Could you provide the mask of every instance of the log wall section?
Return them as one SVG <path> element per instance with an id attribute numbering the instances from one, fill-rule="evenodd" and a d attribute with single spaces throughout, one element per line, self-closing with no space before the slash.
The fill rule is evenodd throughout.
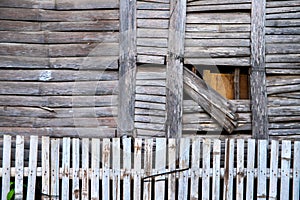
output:
<path id="1" fill-rule="evenodd" d="M 289 1 L 275 1 L 267 0 L 266 9 L 266 62 L 267 84 L 267 92 L 269 104 L 268 106 L 269 112 L 269 134 L 276 136 L 288 135 L 290 136 L 299 134 L 300 129 L 299 125 L 300 119 L 300 70 L 300 48 L 299 44 L 300 40 L 300 25 L 299 21 L 300 17 L 300 2 L 295 0 Z"/>
<path id="2" fill-rule="evenodd" d="M 116 125 L 118 83 L 119 27 L 119 2 L 115 0 L 95 1 L 96 0 L 80 1 L 61 0 L 55 1 L 28 1 L 22 0 L 13 2 L 4 0 L 0 2 L 0 122 L 0 132 L 10 134 L 34 134 L 58 136 L 88 136 L 112 137 L 115 133 Z"/>

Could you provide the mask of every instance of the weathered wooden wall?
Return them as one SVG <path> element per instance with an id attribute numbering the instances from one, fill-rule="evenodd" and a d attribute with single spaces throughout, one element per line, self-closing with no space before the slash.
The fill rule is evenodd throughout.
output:
<path id="1" fill-rule="evenodd" d="M 269 104 L 268 108 L 269 116 L 269 135 L 292 135 L 299 134 L 300 128 L 300 64 L 300 2 L 296 0 L 292 1 L 275 1 L 267 0 L 266 11 L 266 62 L 267 84 L 267 91 Z"/>
<path id="2" fill-rule="evenodd" d="M 0 133 L 23 134 L 70 135 L 74 136 L 83 135 L 114 136 L 116 127 L 117 100 L 118 86 L 119 26 L 119 2 L 113 0 L 97 1 L 93 0 L 81 1 L 60 0 L 56 1 L 41 1 L 33 0 L 7 1 L 0 1 L 0 126 Z"/>

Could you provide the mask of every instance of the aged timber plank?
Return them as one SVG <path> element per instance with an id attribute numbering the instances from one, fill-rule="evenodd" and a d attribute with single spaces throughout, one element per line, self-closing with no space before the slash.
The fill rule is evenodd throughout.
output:
<path id="1" fill-rule="evenodd" d="M 16 151 L 15 160 L 16 158 L 15 165 L 16 169 L 15 182 L 15 199 L 23 199 L 23 185 L 24 167 L 24 136 L 21 136 L 17 135 L 16 138 Z"/>
<path id="2" fill-rule="evenodd" d="M 186 0 L 179 0 L 177 1 L 171 1 L 170 8 L 170 13 L 169 38 L 168 54 L 167 63 L 167 74 L 168 74 L 166 82 L 166 95 L 167 99 L 166 106 L 166 133 L 168 137 L 174 137 L 179 138 L 182 133 L 182 124 L 183 102 L 183 68 L 184 46 L 185 34 L 186 12 Z"/>
<path id="3" fill-rule="evenodd" d="M 118 119 L 118 134 L 122 136 L 123 135 L 132 135 L 134 128 L 134 117 L 135 95 L 136 66 L 136 53 L 137 55 L 136 44 L 137 33 L 136 26 L 136 0 L 124 0 L 120 2 L 120 33 L 119 66 L 119 87 L 120 91 L 119 96 Z"/>
<path id="4" fill-rule="evenodd" d="M 36 184 L 37 172 L 38 148 L 38 136 L 31 136 L 30 139 L 30 145 L 29 160 L 29 164 L 28 171 L 29 169 L 27 188 L 27 195 L 26 199 L 30 200 L 34 200 L 35 198 L 35 192 L 32 191 L 36 191 Z"/>
<path id="5" fill-rule="evenodd" d="M 252 3 L 252 10 L 251 33 L 251 65 L 252 69 L 250 77 L 251 94 L 252 102 L 252 133 L 255 138 L 268 138 L 268 122 L 267 103 L 266 84 L 265 61 L 265 14 L 266 0 L 254 0 Z"/>

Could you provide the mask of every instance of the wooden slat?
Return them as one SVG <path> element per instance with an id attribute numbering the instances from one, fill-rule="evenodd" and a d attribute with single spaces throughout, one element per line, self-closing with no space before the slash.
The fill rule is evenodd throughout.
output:
<path id="1" fill-rule="evenodd" d="M 188 138 L 182 138 L 179 140 L 180 144 L 179 161 L 179 168 L 183 170 L 188 168 L 189 166 L 190 145 L 190 139 Z M 178 199 L 185 200 L 187 200 L 188 194 L 188 171 L 186 170 L 182 172 L 180 172 L 178 182 Z"/>
<path id="2" fill-rule="evenodd" d="M 16 170 L 15 181 L 15 199 L 23 199 L 23 187 L 24 165 L 24 136 L 18 136 L 20 135 L 16 136 L 16 151 L 15 160 L 16 158 L 15 165 Z"/>
<path id="3" fill-rule="evenodd" d="M 119 87 L 120 91 L 119 96 L 118 119 L 118 133 L 120 136 L 125 135 L 132 135 L 134 127 L 134 113 L 135 91 L 136 67 L 136 31 L 136 0 L 131 1 L 125 0 L 120 2 L 120 41 L 119 62 L 120 66 L 119 67 Z"/>
<path id="4" fill-rule="evenodd" d="M 293 200 L 296 200 L 300 198 L 300 189 L 296 189 L 299 188 L 300 188 L 300 156 L 300 143 L 299 141 L 295 141 L 294 143 L 294 147 L 293 170 Z"/>
<path id="5" fill-rule="evenodd" d="M 120 143 L 120 138 L 113 138 L 112 143 L 112 154 L 113 152 L 112 161 L 113 173 L 112 188 L 113 186 L 112 199 L 115 200 L 120 200 L 121 193 L 120 182 L 121 177 L 120 172 L 120 165 L 121 159 L 120 161 L 121 156 L 120 152 L 121 148 Z"/>
<path id="6" fill-rule="evenodd" d="M 167 137 L 173 137 L 180 138 L 182 133 L 182 124 L 183 102 L 183 68 L 184 46 L 185 33 L 186 13 L 186 0 L 179 0 L 175 2 L 173 1 L 170 2 L 170 10 L 169 33 L 169 41 L 167 63 L 167 69 L 166 73 L 168 74 L 166 81 L 167 92 L 166 93 L 167 100 L 166 105 L 166 133 Z"/>
<path id="7" fill-rule="evenodd" d="M 211 144 L 211 140 L 209 139 L 205 139 L 203 140 L 203 144 L 202 165 L 202 200 L 209 200 L 210 198 L 210 193 L 206 191 L 210 191 L 210 156 Z"/>
<path id="8" fill-rule="evenodd" d="M 71 156 L 71 151 L 70 144 L 71 146 L 70 140 L 71 142 L 70 138 L 63 138 L 62 161 L 62 183 L 61 188 L 62 186 L 62 191 L 61 195 L 66 198 L 66 200 L 70 199 L 69 198 L 70 188 L 70 183 L 69 185 L 70 180 L 71 176 L 70 178 L 71 159 L 70 154 Z"/>
<path id="9" fill-rule="evenodd" d="M 258 169 L 257 177 L 258 175 L 257 182 L 257 199 L 267 199 L 267 158 L 267 153 L 268 141 L 266 140 L 259 140 L 258 143 L 258 154 L 257 152 L 258 158 L 257 157 L 258 163 L 257 171 Z"/>
<path id="10" fill-rule="evenodd" d="M 221 142 L 219 139 L 215 139 L 214 141 L 213 139 L 213 169 L 212 186 L 212 199 L 215 200 L 219 200 L 220 198 L 220 166 L 221 148 Z"/>
<path id="11" fill-rule="evenodd" d="M 285 140 L 282 141 L 281 160 L 281 168 L 280 195 L 280 199 L 283 200 L 287 200 L 289 199 L 290 189 L 290 169 L 291 151 L 291 141 Z"/>
<path id="12" fill-rule="evenodd" d="M 51 194 L 51 199 L 59 197 L 59 188 L 60 184 L 59 183 L 59 171 L 60 149 L 60 139 L 51 139 L 51 160 L 50 164 L 51 174 L 51 179 L 50 184 L 51 191 L 50 196 Z"/>
<path id="13" fill-rule="evenodd" d="M 169 139 L 168 142 L 168 170 L 171 171 L 175 170 L 176 168 L 176 153 L 177 155 L 176 148 L 176 139 Z M 172 173 L 170 173 L 168 179 L 168 200 L 175 200 L 176 194 L 176 174 Z"/>
<path id="14" fill-rule="evenodd" d="M 105 199 L 110 199 L 110 162 L 110 154 L 111 150 L 110 143 L 110 139 L 105 138 L 104 140 L 103 138 L 103 143 L 102 148 L 103 146 L 102 153 L 102 198 Z"/>
<path id="15" fill-rule="evenodd" d="M 164 138 L 156 138 L 155 160 L 155 173 L 160 174 L 158 173 L 163 173 L 165 172 L 166 162 L 166 139 Z M 165 176 L 157 176 L 155 179 L 154 194 L 155 192 L 155 199 L 160 200 L 166 199 L 165 198 Z"/>
<path id="16" fill-rule="evenodd" d="M 40 192 L 46 196 L 43 196 L 43 200 L 47 200 L 49 199 L 50 191 L 50 173 L 51 175 L 50 166 L 50 138 L 45 136 L 43 136 L 42 139 L 42 191 Z"/>
<path id="17" fill-rule="evenodd" d="M 249 200 L 253 200 L 254 196 L 253 189 L 254 191 L 254 173 L 255 155 L 255 140 L 253 139 L 248 139 L 247 152 L 247 174 L 246 191 L 246 199 Z"/>
<path id="18" fill-rule="evenodd" d="M 153 156 L 153 140 L 151 139 L 146 139 L 145 142 L 145 150 L 144 167 L 144 174 L 146 177 L 152 175 L 152 168 L 153 162 L 152 164 Z M 151 179 L 144 179 L 143 184 L 144 184 L 143 195 L 143 199 L 146 200 L 151 200 L 152 189 L 151 184 Z"/>
<path id="19" fill-rule="evenodd" d="M 142 168 L 142 139 L 138 138 L 135 139 L 134 150 L 134 168 L 135 172 L 134 177 L 133 199 L 136 200 L 140 200 L 141 198 L 142 193 L 141 192 L 142 188 L 141 181 L 141 176 L 140 172 Z"/>
<path id="20" fill-rule="evenodd" d="M 255 138 L 268 138 L 268 120 L 267 107 L 266 84 L 265 61 L 265 14 L 266 0 L 255 0 L 252 2 L 251 23 L 251 63 L 252 69 L 251 73 L 250 80 L 252 103 L 252 133 Z"/>
<path id="21" fill-rule="evenodd" d="M 11 171 L 10 173 L 11 167 L 11 163 L 10 165 L 11 157 L 11 136 L 5 135 L 3 137 L 3 151 L 2 170 L 2 195 L 1 199 L 6 199 L 6 196 L 10 190 L 10 179 Z"/>
<path id="22" fill-rule="evenodd" d="M 236 157 L 237 165 L 236 190 L 236 198 L 239 199 L 243 199 L 244 197 L 244 178 L 245 174 L 244 167 L 244 140 L 242 139 L 237 139 L 237 153 Z"/>
<path id="23" fill-rule="evenodd" d="M 274 200 L 278 199 L 277 195 L 278 188 L 277 190 L 278 174 L 278 166 L 279 148 L 279 142 L 275 140 L 272 140 L 271 145 L 271 149 L 270 166 L 270 176 L 269 193 L 269 198 L 270 200 Z"/>
<path id="24" fill-rule="evenodd" d="M 198 199 L 199 197 L 199 177 L 200 159 L 201 152 L 200 145 L 200 141 L 198 138 L 194 138 L 192 141 L 192 149 L 191 174 L 191 181 L 190 194 L 192 199 Z"/>
<path id="25" fill-rule="evenodd" d="M 123 183 L 123 199 L 126 200 L 130 200 L 131 196 L 131 144 L 131 138 L 126 138 L 122 140 L 123 144 L 123 166 L 125 173 L 124 172 Z"/>
<path id="26" fill-rule="evenodd" d="M 100 170 L 100 149 L 100 139 L 97 139 L 93 138 L 92 141 L 92 153 L 91 160 L 92 158 L 91 165 L 91 171 L 92 169 L 91 176 L 91 199 L 100 199 L 99 195 L 99 191 L 100 187 L 99 188 Z"/>
<path id="27" fill-rule="evenodd" d="M 224 178 L 224 192 L 223 199 L 229 200 L 233 199 L 233 182 L 234 164 L 234 139 L 226 139 L 225 142 L 225 159 Z"/>
<path id="28" fill-rule="evenodd" d="M 81 196 L 82 194 L 81 199 L 84 200 L 88 200 L 89 198 L 89 171 L 90 167 L 89 164 L 90 158 L 89 153 L 90 155 L 90 150 L 89 145 L 90 147 L 90 142 L 88 138 L 83 138 L 82 141 L 82 147 L 81 160 L 82 164 L 81 175 L 82 179 Z"/>
<path id="29" fill-rule="evenodd" d="M 80 167 L 79 169 L 80 161 L 80 140 L 77 138 L 73 138 L 72 141 L 72 198 L 73 200 L 80 199 L 80 179 L 79 181 L 80 173 Z"/>
<path id="30" fill-rule="evenodd" d="M 36 191 L 36 186 L 37 168 L 37 162 L 38 156 L 37 158 L 38 152 L 38 136 L 31 136 L 30 139 L 30 145 L 29 160 L 29 164 L 28 171 L 29 169 L 27 188 L 27 195 L 26 199 L 30 200 L 34 200 L 35 198 L 35 192 L 32 191 Z"/>

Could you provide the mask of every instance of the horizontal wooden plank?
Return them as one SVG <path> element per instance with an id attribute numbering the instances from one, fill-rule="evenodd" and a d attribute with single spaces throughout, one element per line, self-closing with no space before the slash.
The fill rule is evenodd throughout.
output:
<path id="1" fill-rule="evenodd" d="M 195 12 L 212 11 L 222 11 L 227 10 L 225 11 L 232 10 L 249 10 L 251 9 L 251 5 L 250 3 L 246 4 L 234 3 L 236 4 L 227 4 L 221 5 L 223 4 L 213 5 L 191 5 L 187 7 L 187 12 Z"/>
<path id="2" fill-rule="evenodd" d="M 143 28 L 138 28 L 137 31 L 137 38 L 168 38 L 168 29 L 159 29 Z"/>
<path id="3" fill-rule="evenodd" d="M 267 74 L 280 75 L 278 74 L 285 75 L 298 75 L 300 74 L 300 70 L 298 69 L 279 69 L 275 68 L 277 69 L 268 68 L 266 71 Z"/>
<path id="4" fill-rule="evenodd" d="M 12 127 L 0 127 L 0 133 L 2 134 L 17 135 L 34 135 L 56 137 L 84 137 L 107 138 L 111 138 L 115 137 L 115 134 L 116 128 L 100 127 L 102 128 L 96 127 L 83 127 L 85 128 L 79 127 L 44 127 L 40 128 Z"/>
<path id="5" fill-rule="evenodd" d="M 161 56 L 145 55 L 138 55 L 137 58 L 137 62 L 142 63 L 157 64 L 164 64 L 165 62 L 165 56 Z"/>
<path id="6" fill-rule="evenodd" d="M 185 37 L 187 39 L 246 39 L 250 38 L 250 32 L 245 32 L 233 33 L 235 32 L 229 33 L 223 33 L 207 32 L 209 33 L 203 32 L 186 32 Z"/>
<path id="7" fill-rule="evenodd" d="M 149 137 L 153 138 L 154 137 L 163 137 L 165 136 L 165 132 L 163 131 L 155 131 L 151 130 L 137 129 L 137 137 L 143 137 L 141 138 Z"/>
<path id="8" fill-rule="evenodd" d="M 156 47 L 163 47 L 167 48 L 168 44 L 168 39 L 166 38 L 137 38 L 137 45 L 139 46 Z"/>
<path id="9" fill-rule="evenodd" d="M 250 56 L 250 48 L 244 47 L 246 48 L 240 47 L 197 47 L 193 47 L 187 46 L 185 49 L 185 57 L 191 58 L 210 57 L 214 58 L 217 57 L 241 57 Z"/>
<path id="10" fill-rule="evenodd" d="M 27 117 L 48 118 L 73 118 L 71 117 L 78 118 L 90 118 L 105 117 L 109 117 L 116 116 L 117 112 L 117 108 L 116 106 L 112 107 L 100 107 L 78 108 L 58 108 L 50 109 L 46 110 L 45 107 L 26 107 L 4 106 L 0 106 L 0 114 L 1 116 L 10 117 Z"/>
<path id="11" fill-rule="evenodd" d="M 57 58 L 47 58 L 27 57 L 21 56 L 23 57 L 15 56 L 0 56 L 0 68 L 16 68 L 21 69 L 19 68 L 34 69 L 48 68 L 57 69 L 79 69 L 83 70 L 92 69 L 98 70 L 111 69 L 118 69 L 118 56 L 93 57 L 87 56 L 89 57 L 71 57 L 65 58 L 67 57 Z"/>
<path id="12" fill-rule="evenodd" d="M 164 124 L 165 124 L 166 119 L 165 116 L 155 116 L 143 115 L 135 114 L 135 122 L 149 123 Z"/>
<path id="13" fill-rule="evenodd" d="M 269 54 L 299 54 L 300 52 L 300 44 L 294 43 L 296 44 L 267 44 L 266 47 L 266 53 Z"/>
<path id="14" fill-rule="evenodd" d="M 54 21 L 58 22 L 59 21 L 63 22 L 92 21 L 98 21 L 112 19 L 119 19 L 119 12 L 117 9 L 113 10 L 89 10 L 73 11 L 75 10 L 69 11 L 46 10 L 40 9 L 35 9 L 13 8 L 15 9 L 9 8 L 0 8 L 0 19 L 20 21 L 48 21 L 46 22 Z"/>
<path id="15" fill-rule="evenodd" d="M 135 108 L 135 114 L 137 115 L 152 116 L 164 116 L 166 115 L 164 110 L 160 110 L 148 109 L 139 108 Z"/>
<path id="16" fill-rule="evenodd" d="M 283 34 L 292 35 L 290 34 L 295 34 L 295 35 L 299 34 L 300 30 L 300 27 L 266 27 L 266 35 L 276 34 L 278 35 Z"/>
<path id="17" fill-rule="evenodd" d="M 137 1 L 137 10 L 168 10 L 170 9 L 169 4 L 164 4 L 152 2 L 144 1 Z"/>
<path id="18" fill-rule="evenodd" d="M 300 24 L 300 20 L 298 19 L 269 19 L 271 20 L 266 20 L 266 26 L 269 27 L 298 27 Z M 300 14 L 299 17 L 300 19 Z"/>
<path id="19" fill-rule="evenodd" d="M 20 43 L 36 43 L 42 44 L 73 43 L 87 43 L 91 42 L 117 43 L 120 35 L 116 32 L 54 32 L 44 31 L 30 32 L 8 31 L 0 31 L 0 42 L 7 43 L 7 42 Z"/>
<path id="20" fill-rule="evenodd" d="M 36 22 L 30 22 L 14 21 L 4 20 L 0 20 L 0 31 L 40 31 L 41 29 L 41 24 Z"/>
<path id="21" fill-rule="evenodd" d="M 165 109 L 165 104 L 163 103 L 154 103 L 150 102 L 136 101 L 135 104 L 135 108 L 140 108 L 154 110 L 161 110 L 165 111 L 166 107 Z"/>
<path id="22" fill-rule="evenodd" d="M 289 136 L 289 138 L 292 138 L 293 135 L 295 135 L 295 139 L 296 138 L 300 137 L 298 135 L 300 131 L 300 129 L 271 129 L 270 131 L 269 129 L 269 134 L 272 136 Z"/>
<path id="23" fill-rule="evenodd" d="M 47 83 L 41 82 L 43 83 L 31 82 L 11 82 L 1 81 L 0 84 L 1 84 L 0 93 L 2 95 L 60 95 L 85 95 L 116 94 L 118 90 L 118 81 L 99 81 L 73 82 Z"/>
<path id="24" fill-rule="evenodd" d="M 142 94 L 157 95 L 166 95 L 166 89 L 165 87 L 161 87 L 147 86 L 136 86 L 136 93 L 138 94 Z"/>
<path id="25" fill-rule="evenodd" d="M 282 7 L 267 8 L 266 11 L 267 16 L 268 14 L 283 13 L 295 12 L 300 11 L 300 6 L 289 7 L 281 6 Z"/>
<path id="26" fill-rule="evenodd" d="M 137 70 L 137 74 L 136 79 L 139 80 L 162 80 L 166 79 L 166 69 L 164 65 L 146 64 L 143 65 L 138 67 Z"/>
<path id="27" fill-rule="evenodd" d="M 284 7 L 289 7 L 300 6 L 300 2 L 296 0 L 287 0 L 285 1 L 267 1 L 266 7 L 269 8 Z"/>
<path id="28" fill-rule="evenodd" d="M 150 123 L 135 122 L 135 128 L 140 129 L 152 130 L 157 131 L 163 131 L 165 130 L 165 126 L 164 124 Z"/>
<path id="29" fill-rule="evenodd" d="M 300 42 L 300 37 L 296 35 L 266 35 L 266 44 L 269 45 L 267 44 L 282 43 L 296 43 L 296 44 Z"/>
<path id="30" fill-rule="evenodd" d="M 237 13 L 239 12 L 233 13 L 223 13 L 217 12 L 215 13 L 193 13 L 187 14 L 187 19 L 186 23 L 191 24 L 229 24 L 250 24 L 250 13 L 241 13 L 243 12 Z"/>
<path id="31" fill-rule="evenodd" d="M 268 119 L 270 123 L 279 123 L 294 122 L 299 122 L 300 120 L 300 116 L 298 115 L 296 116 L 270 116 Z"/>
<path id="32" fill-rule="evenodd" d="M 267 86 L 282 86 L 287 85 L 300 84 L 300 77 L 296 76 L 269 76 L 271 77 L 267 77 Z"/>
<path id="33" fill-rule="evenodd" d="M 300 17 L 300 12 L 289 12 L 291 13 L 286 13 L 274 14 L 270 14 L 266 15 L 266 17 L 267 21 L 271 19 L 299 19 Z"/>
<path id="34" fill-rule="evenodd" d="M 118 72 L 116 71 L 88 71 L 60 70 L 31 70 L 33 69 L 27 70 L 14 70 L 6 69 L 4 70 L 0 70 L 0 81 L 47 81 L 54 82 L 77 81 L 89 81 L 112 80 L 118 80 Z"/>
<path id="35" fill-rule="evenodd" d="M 250 24 L 186 24 L 186 32 L 207 32 L 220 33 L 245 32 L 250 32 Z"/>
<path id="36" fill-rule="evenodd" d="M 213 66 L 217 65 L 232 66 L 245 66 L 249 67 L 250 65 L 250 58 L 244 57 L 241 57 L 237 58 L 186 58 L 185 61 L 186 64 L 201 65 L 206 65 Z"/>
<path id="37" fill-rule="evenodd" d="M 147 19 L 151 18 L 154 19 L 168 19 L 170 14 L 169 10 L 142 10 L 138 9 L 137 12 L 137 19 Z"/>
<path id="38" fill-rule="evenodd" d="M 212 5 L 221 4 L 221 5 L 241 3 L 251 3 L 251 0 L 189 0 L 186 2 L 188 2 L 187 4 L 188 6 L 193 5 Z"/>
<path id="39" fill-rule="evenodd" d="M 267 91 L 268 95 L 276 94 L 281 93 L 295 92 L 300 91 L 300 84 L 294 84 L 292 85 L 275 86 L 271 86 L 267 87 Z"/>
<path id="40" fill-rule="evenodd" d="M 295 106 L 300 105 L 300 98 L 298 99 L 290 99 L 287 97 L 268 97 L 268 104 L 270 107 L 273 106 Z"/>
<path id="41" fill-rule="evenodd" d="M 250 47 L 250 39 L 186 39 L 185 42 L 185 46 L 190 47 Z"/>
<path id="42" fill-rule="evenodd" d="M 285 117 L 294 116 L 298 116 L 298 120 L 300 116 L 300 109 L 299 105 L 291 106 L 287 106 L 273 107 L 269 107 L 268 112 L 269 112 L 269 116 L 284 116 L 282 117 L 287 116 Z"/>
<path id="43" fill-rule="evenodd" d="M 117 96 L 115 95 L 90 96 L 23 96 L 5 95 L 1 95 L 0 98 L 0 105 L 3 106 L 18 106 L 37 107 L 41 107 L 45 109 L 50 108 L 61 108 L 82 107 L 87 107 L 116 106 L 117 104 Z"/>
<path id="44" fill-rule="evenodd" d="M 140 81 L 140 79 L 136 80 L 136 85 L 139 86 L 154 86 L 165 87 L 166 85 L 166 81 L 164 80 L 159 80 L 155 79 L 155 76 L 153 80 L 145 80 L 141 79 Z"/>
<path id="45" fill-rule="evenodd" d="M 300 127 L 300 123 L 298 122 L 285 122 L 283 123 L 269 123 L 269 129 L 299 129 Z"/>
<path id="46" fill-rule="evenodd" d="M 281 98 L 298 99 L 296 100 L 300 99 L 300 92 L 288 92 L 284 93 L 272 94 L 271 97 L 278 98 L 278 97 Z"/>
<path id="47" fill-rule="evenodd" d="M 169 0 L 147 0 L 147 2 L 151 2 L 161 4 L 169 4 Z"/>
<path id="48" fill-rule="evenodd" d="M 266 55 L 266 60 L 267 64 L 268 62 L 275 63 L 299 63 L 300 61 L 300 54 L 277 54 L 275 55 Z"/>
<path id="49" fill-rule="evenodd" d="M 25 117 L 1 117 L 0 120 L 0 127 L 29 127 L 33 128 L 54 127 L 91 127 L 104 126 L 110 128 L 115 128 L 117 124 L 116 123 L 116 119 L 113 117 L 106 117 L 84 118 L 47 118 Z"/>
<path id="50" fill-rule="evenodd" d="M 291 63 L 287 62 L 285 63 L 266 63 L 266 68 L 269 69 L 267 68 L 280 69 L 284 69 L 293 70 L 300 69 L 300 63 Z"/>
<path id="51" fill-rule="evenodd" d="M 147 55 L 162 56 L 166 56 L 167 54 L 167 48 L 155 47 L 151 47 L 137 46 L 137 52 L 138 54 Z"/>
<path id="52" fill-rule="evenodd" d="M 167 29 L 169 25 L 169 20 L 165 19 L 137 19 L 137 27 L 140 28 L 144 28 L 161 29 Z"/>

